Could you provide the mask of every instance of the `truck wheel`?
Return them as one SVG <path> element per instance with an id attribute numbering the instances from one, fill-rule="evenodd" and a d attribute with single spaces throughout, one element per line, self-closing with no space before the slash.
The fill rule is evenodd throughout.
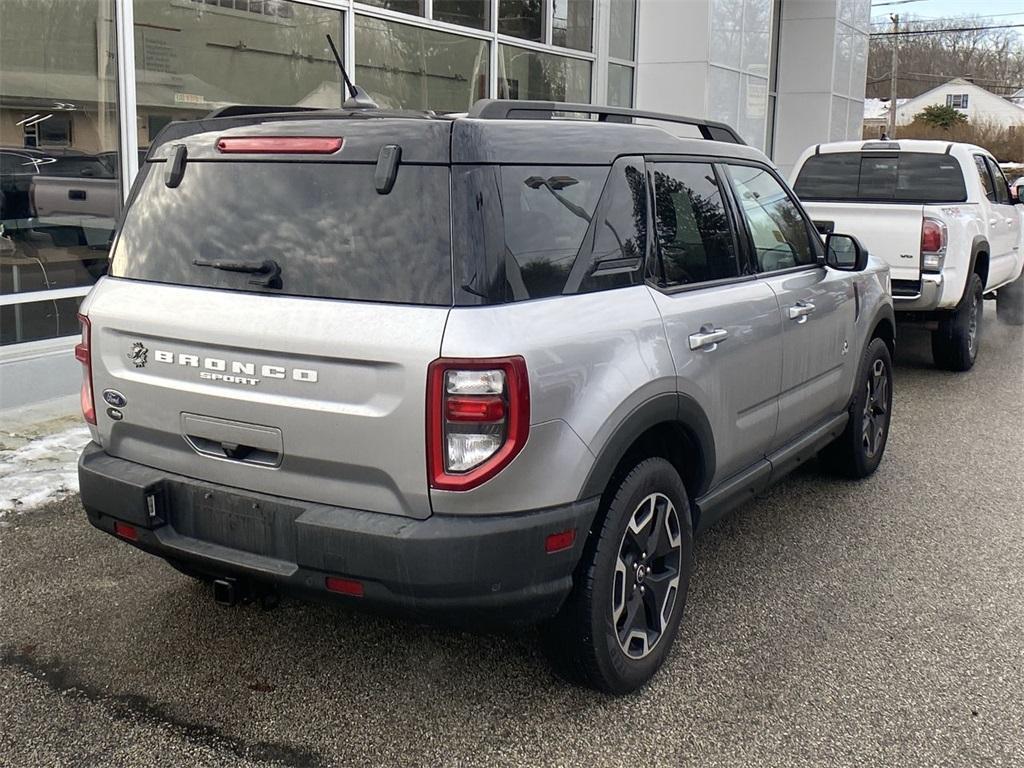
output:
<path id="1" fill-rule="evenodd" d="M 593 532 L 576 573 L 575 587 L 556 617 L 540 628 L 543 648 L 558 672 L 573 681 L 608 693 L 622 694 L 637 690 L 655 674 L 668 654 L 677 633 L 685 603 L 693 562 L 693 536 L 689 503 L 684 485 L 674 467 L 663 458 L 649 458 L 638 463 L 618 484 L 599 529 Z"/>
<path id="2" fill-rule="evenodd" d="M 892 411 L 892 365 L 890 352 L 883 339 L 875 338 L 870 343 L 864 353 L 857 376 L 857 385 L 849 413 L 849 419 L 843 433 L 820 453 L 820 458 L 830 470 L 853 479 L 862 479 L 872 474 L 877 468 L 882 458 L 887 443 Z"/>
<path id="3" fill-rule="evenodd" d="M 997 290 L 997 317 L 1003 322 L 1010 325 L 1019 326 L 1024 325 L 1024 272 L 1013 282 Z"/>
<path id="4" fill-rule="evenodd" d="M 933 359 L 938 367 L 953 371 L 966 371 L 974 366 L 980 347 L 983 313 L 983 287 L 981 279 L 977 274 L 972 274 L 969 279 L 967 292 L 957 309 L 949 316 L 940 321 L 939 328 L 932 332 L 932 345 Z"/>

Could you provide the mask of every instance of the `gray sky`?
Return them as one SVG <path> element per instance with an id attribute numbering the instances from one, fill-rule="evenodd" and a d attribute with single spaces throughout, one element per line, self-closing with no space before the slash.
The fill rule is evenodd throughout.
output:
<path id="1" fill-rule="evenodd" d="M 925 19 L 936 19 L 974 15 L 979 15 L 990 19 L 997 24 L 1009 24 L 1024 23 L 1024 0 L 913 0 L 912 2 L 886 3 L 882 0 L 872 0 L 872 22 L 888 22 L 888 14 L 897 13 L 903 16 Z M 875 29 L 880 29 L 884 24 L 874 24 Z"/>

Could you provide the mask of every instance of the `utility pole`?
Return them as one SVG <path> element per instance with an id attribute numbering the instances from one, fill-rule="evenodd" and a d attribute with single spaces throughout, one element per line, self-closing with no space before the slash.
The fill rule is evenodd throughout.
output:
<path id="1" fill-rule="evenodd" d="M 891 80 L 891 94 L 889 111 L 888 139 L 896 139 L 897 86 L 898 78 L 898 58 L 899 22 L 900 18 L 898 14 L 889 14 L 893 24 L 892 45 Z"/>

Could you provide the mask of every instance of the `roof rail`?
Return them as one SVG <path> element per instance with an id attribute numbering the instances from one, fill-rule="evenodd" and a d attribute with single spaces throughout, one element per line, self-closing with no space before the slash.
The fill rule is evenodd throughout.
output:
<path id="1" fill-rule="evenodd" d="M 696 127 L 704 139 L 737 144 L 746 144 L 733 128 L 724 123 L 689 117 L 625 108 L 586 104 L 540 101 L 483 99 L 476 102 L 469 110 L 468 117 L 480 119 L 553 119 L 554 113 L 579 113 L 596 115 L 599 122 L 632 123 L 634 118 L 648 119 L 689 125 Z"/>
<path id="2" fill-rule="evenodd" d="M 205 115 L 203 119 L 277 113 L 286 113 L 320 111 L 324 109 L 320 107 L 290 106 L 255 105 L 226 105 L 213 110 Z"/>

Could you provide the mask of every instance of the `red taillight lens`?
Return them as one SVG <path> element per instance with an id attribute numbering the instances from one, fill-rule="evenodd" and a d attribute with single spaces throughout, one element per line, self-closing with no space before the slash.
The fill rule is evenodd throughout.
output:
<path id="1" fill-rule="evenodd" d="M 91 357 L 91 326 L 88 317 L 81 315 L 78 316 L 81 326 L 81 340 L 75 347 L 75 357 L 83 365 L 80 399 L 81 408 L 85 421 L 90 424 L 96 425 L 96 416 L 92 384 Z"/>
<path id="2" fill-rule="evenodd" d="M 922 253 L 937 253 L 942 251 L 946 245 L 946 228 L 943 223 L 935 219 L 923 218 L 921 237 L 921 249 Z"/>
<path id="3" fill-rule="evenodd" d="M 271 154 L 331 154 L 341 149 L 343 145 L 343 139 L 339 137 L 223 137 L 216 142 L 217 150 L 222 153 Z"/>
<path id="4" fill-rule="evenodd" d="M 325 585 L 328 590 L 337 593 L 357 597 L 363 597 L 364 593 L 364 588 L 363 583 L 357 580 L 338 577 L 326 577 L 325 581 Z"/>
<path id="5" fill-rule="evenodd" d="M 521 357 L 488 359 L 439 359 L 430 364 L 428 371 L 427 414 L 427 449 L 428 471 L 431 487 L 443 490 L 469 490 L 491 478 L 511 462 L 526 443 L 529 430 L 529 387 L 525 360 Z"/>

